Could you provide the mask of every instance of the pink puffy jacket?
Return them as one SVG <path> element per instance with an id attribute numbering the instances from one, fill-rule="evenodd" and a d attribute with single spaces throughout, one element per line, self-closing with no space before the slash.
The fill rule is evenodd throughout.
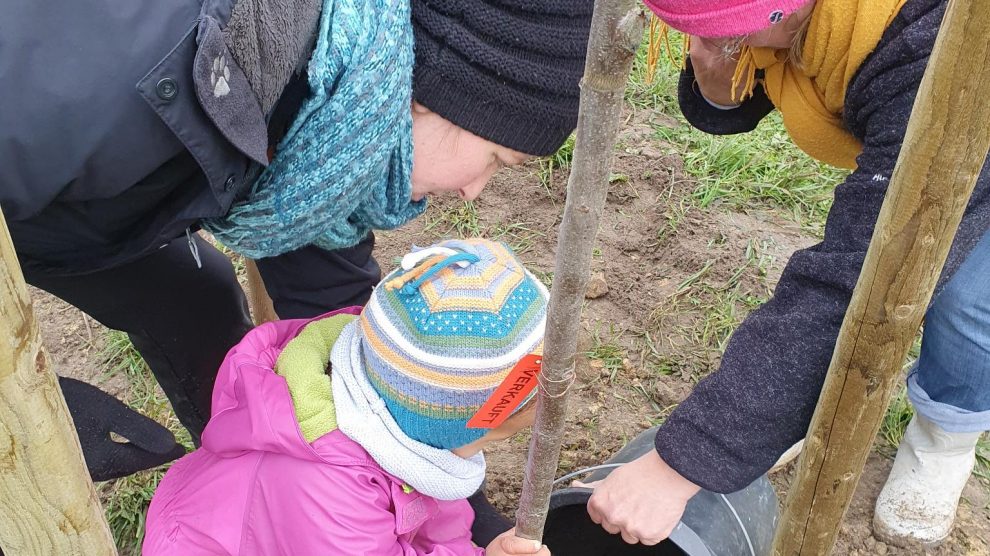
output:
<path id="1" fill-rule="evenodd" d="M 203 446 L 175 463 L 163 478 L 149 507 L 143 556 L 180 555 L 350 556 L 483 555 L 484 549 L 474 547 L 469 538 L 474 514 L 466 500 L 442 501 L 403 489 L 403 481 L 382 470 L 363 448 L 336 429 L 309 444 L 304 439 L 297 424 L 285 380 L 272 370 L 279 353 L 309 320 L 286 320 L 263 325 L 250 332 L 227 355 L 218 374 L 212 400 L 212 415 L 203 435 Z M 357 315 L 359 307 L 340 310 Z"/>

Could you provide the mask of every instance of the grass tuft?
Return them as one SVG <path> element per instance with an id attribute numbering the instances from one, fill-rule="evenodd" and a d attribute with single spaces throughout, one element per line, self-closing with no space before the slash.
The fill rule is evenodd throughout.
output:
<path id="1" fill-rule="evenodd" d="M 157 486 L 164 474 L 164 470 L 151 470 L 142 472 L 107 483 L 99 490 L 105 501 L 104 506 L 105 514 L 117 547 L 121 555 L 140 555 L 145 531 L 145 519 L 150 502 Z"/>
<path id="2" fill-rule="evenodd" d="M 717 203 L 724 204 L 734 209 L 769 208 L 783 211 L 785 216 L 819 236 L 823 233 L 825 219 L 832 203 L 832 192 L 849 172 L 832 168 L 815 161 L 793 146 L 785 131 L 779 113 L 773 113 L 753 132 L 743 135 L 720 137 L 679 129 L 658 128 L 658 131 L 665 140 L 678 144 L 683 153 L 685 171 L 698 182 L 692 196 L 699 207 L 707 208 Z"/>
<path id="3" fill-rule="evenodd" d="M 535 245 L 536 239 L 545 235 L 545 234 L 529 227 L 523 223 L 510 223 L 500 222 L 487 229 L 485 235 L 490 239 L 503 242 L 509 246 L 517 255 L 521 255 L 531 252 Z"/>
<path id="4" fill-rule="evenodd" d="M 614 380 L 617 373 L 624 368 L 624 361 L 626 357 L 626 352 L 618 343 L 621 333 L 615 329 L 613 325 L 609 325 L 607 338 L 602 333 L 601 327 L 597 325 L 592 334 L 592 347 L 585 354 L 592 362 L 592 366 L 606 369 L 610 381 Z"/>
<path id="5" fill-rule="evenodd" d="M 480 216 L 474 201 L 463 201 L 443 210 L 438 215 L 428 215 L 426 224 L 423 230 L 424 233 L 432 231 L 436 236 L 448 236 L 455 232 L 461 238 L 481 236 Z"/>
<path id="6" fill-rule="evenodd" d="M 907 426 L 913 417 L 914 411 L 907 397 L 906 387 L 902 386 L 891 398 L 890 403 L 881 423 L 880 436 L 884 444 L 879 451 L 889 457 L 893 457 L 904 435 Z"/>
<path id="7" fill-rule="evenodd" d="M 556 170 L 561 170 L 569 168 L 572 162 L 573 158 L 575 142 L 575 136 L 571 135 L 565 141 L 561 147 L 552 155 L 542 158 L 538 160 L 539 168 L 539 178 L 541 183 L 551 198 L 553 198 L 552 192 L 554 183 L 554 174 Z"/>

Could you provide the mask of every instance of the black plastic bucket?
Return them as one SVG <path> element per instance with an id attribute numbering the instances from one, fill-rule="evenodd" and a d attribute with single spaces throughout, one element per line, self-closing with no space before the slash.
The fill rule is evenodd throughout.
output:
<path id="1" fill-rule="evenodd" d="M 704 491 L 699 492 L 688 504 L 681 521 L 667 540 L 655 546 L 628 545 L 617 535 L 610 534 L 592 521 L 585 510 L 591 490 L 581 488 L 567 488 L 553 492 L 544 535 L 544 542 L 555 556 L 761 556 L 769 553 L 778 518 L 778 499 L 768 479 L 764 476 L 740 491 L 726 495 Z M 643 432 L 606 463 L 604 468 L 589 473 L 587 481 L 603 479 L 614 467 L 632 460 L 652 449 L 656 427 Z"/>

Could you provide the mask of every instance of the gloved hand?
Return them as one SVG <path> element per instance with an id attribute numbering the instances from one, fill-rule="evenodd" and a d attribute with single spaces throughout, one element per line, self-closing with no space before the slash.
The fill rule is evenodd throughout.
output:
<path id="1" fill-rule="evenodd" d="M 93 386 L 71 378 L 59 377 L 59 383 L 78 434 L 87 466 L 94 481 L 104 481 L 125 476 L 175 460 L 185 454 L 185 448 L 176 442 L 172 433 L 165 427 L 133 410 L 112 396 Z M 125 438 L 128 442 L 116 442 L 110 438 L 111 431 Z"/>

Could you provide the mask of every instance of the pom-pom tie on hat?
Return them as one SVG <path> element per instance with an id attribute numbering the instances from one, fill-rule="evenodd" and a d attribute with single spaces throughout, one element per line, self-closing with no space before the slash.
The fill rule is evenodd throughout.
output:
<path id="1" fill-rule="evenodd" d="M 455 252 L 455 254 L 445 256 L 441 255 L 428 258 L 409 272 L 397 277 L 384 285 L 388 289 L 400 288 L 400 294 L 411 295 L 427 280 L 443 269 L 453 264 L 458 264 L 464 269 L 464 263 L 470 264 L 479 262 L 480 258 L 473 253 Z"/>
<path id="2" fill-rule="evenodd" d="M 425 248 L 418 248 L 414 246 L 413 252 L 408 253 L 401 258 L 401 268 L 405 271 L 410 271 L 424 260 L 437 255 L 453 255 L 462 252 L 455 249 L 439 246 L 433 246 Z M 470 263 L 463 261 L 457 264 L 461 268 L 467 268 Z"/>

